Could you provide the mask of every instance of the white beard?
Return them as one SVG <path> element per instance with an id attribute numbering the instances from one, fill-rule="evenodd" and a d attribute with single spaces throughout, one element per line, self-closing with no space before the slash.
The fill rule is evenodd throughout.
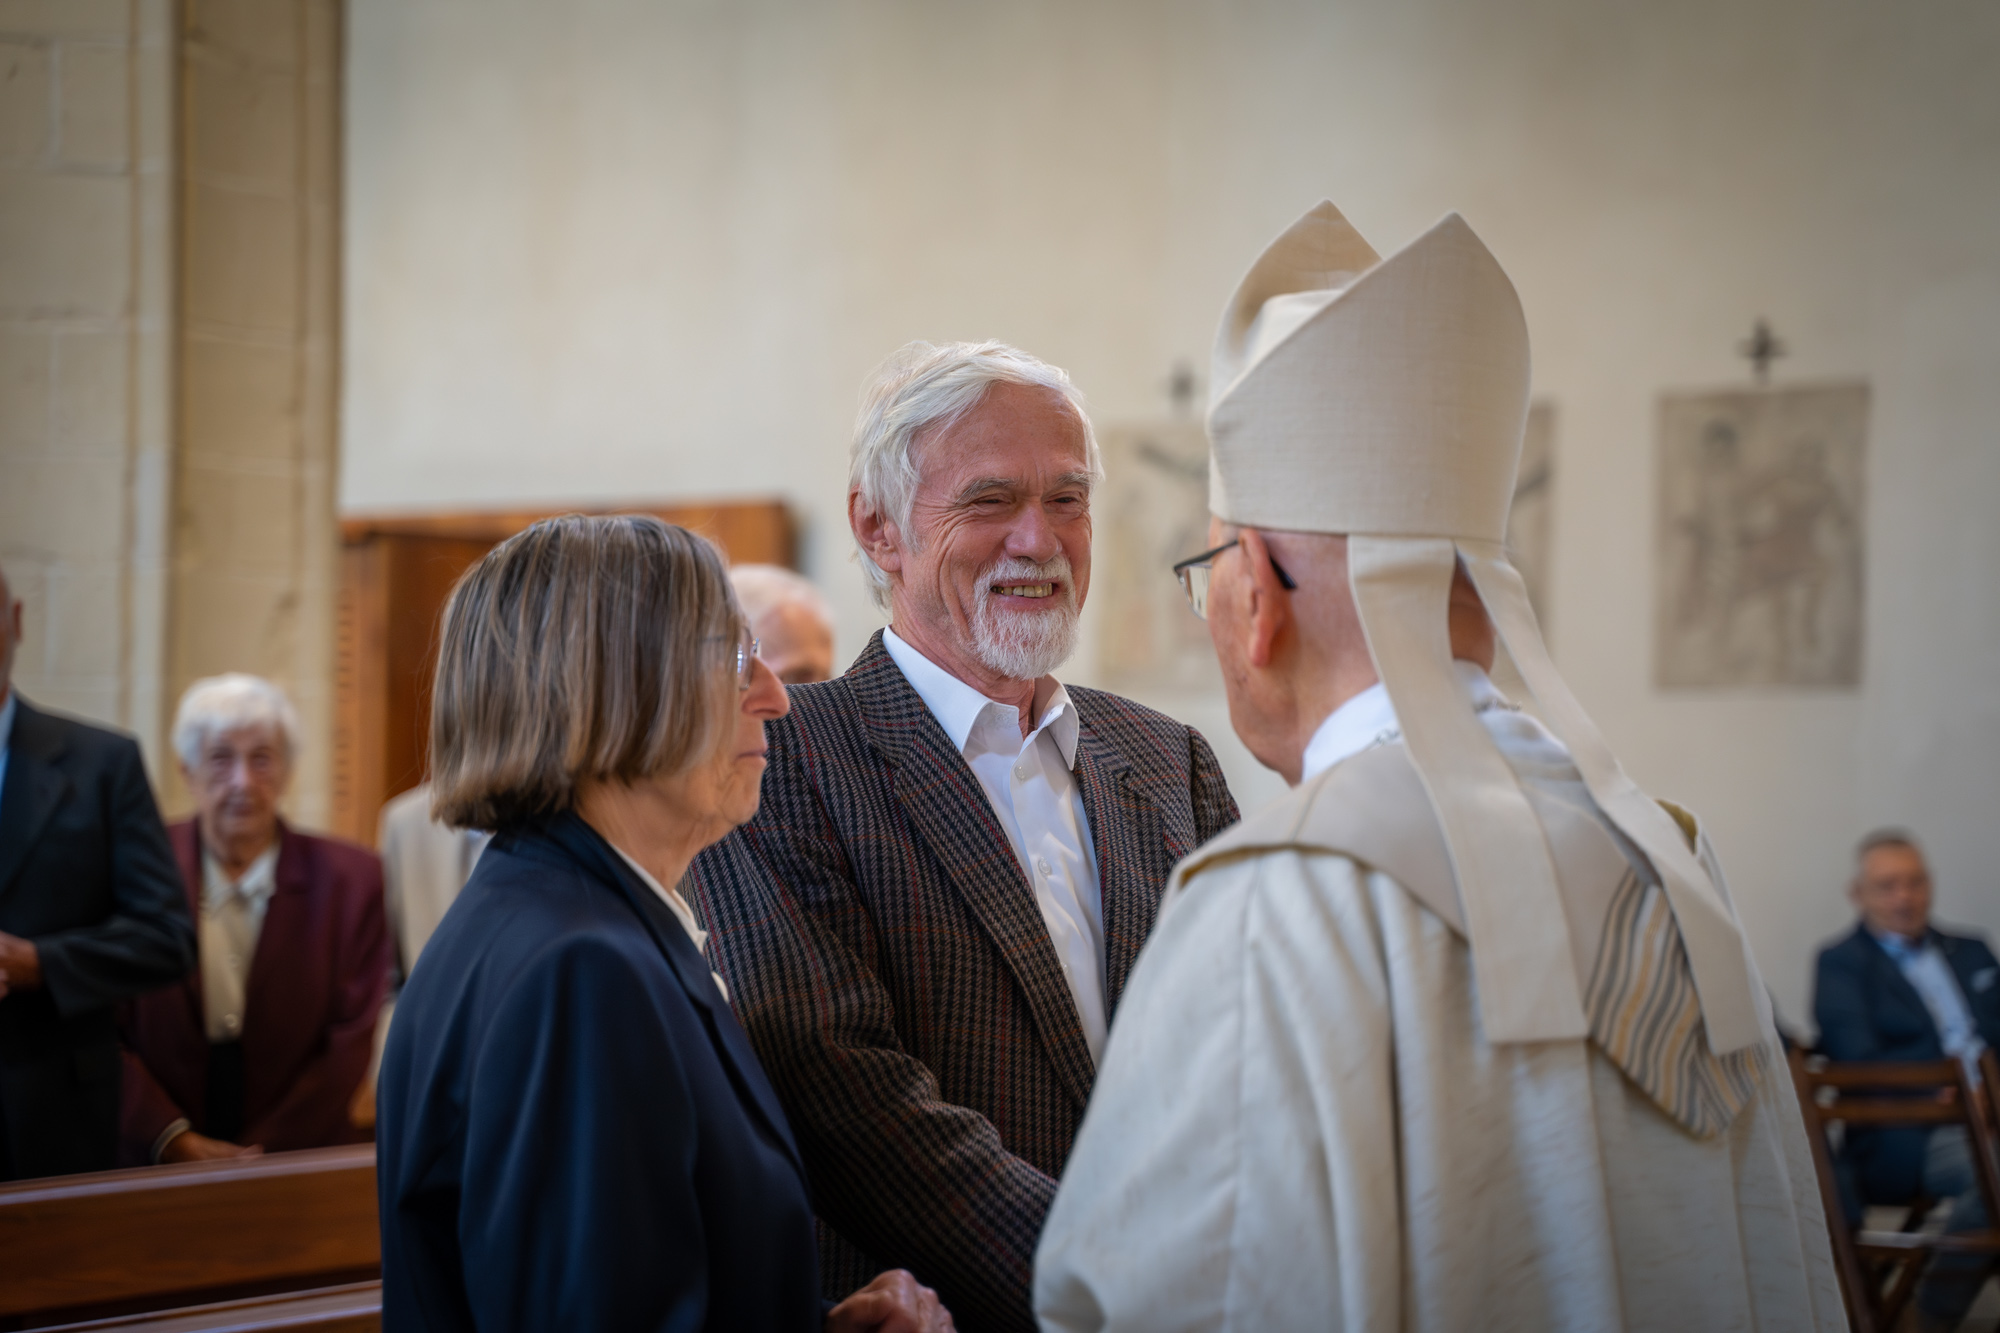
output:
<path id="1" fill-rule="evenodd" d="M 1052 672 L 1074 653 L 1080 614 L 1068 559 L 1060 553 L 1044 564 L 1017 558 L 1004 558 L 982 574 L 977 586 L 973 624 L 974 654 L 986 668 L 1012 680 L 1035 680 Z M 1031 612 L 1001 612 L 992 606 L 992 586 L 996 583 L 1029 583 L 1055 582 L 1059 590 L 1048 600 L 1048 609 Z"/>

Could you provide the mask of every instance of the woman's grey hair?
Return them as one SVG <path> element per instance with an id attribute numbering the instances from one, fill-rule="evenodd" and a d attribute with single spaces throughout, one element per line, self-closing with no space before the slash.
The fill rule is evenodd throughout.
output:
<path id="1" fill-rule="evenodd" d="M 297 712 L 283 690 L 269 680 L 246 673 L 228 673 L 195 680 L 181 696 L 172 730 L 172 746 L 183 765 L 191 771 L 199 766 L 203 749 L 216 734 L 256 725 L 274 731 L 282 741 L 288 764 L 295 761 L 301 747 L 301 728 Z"/>
<path id="2" fill-rule="evenodd" d="M 720 553 L 706 540 L 651 516 L 564 517 L 538 522 L 490 551 L 455 587 L 445 610 L 430 722 L 432 813 L 448 825 L 495 830 L 528 824 L 573 807 L 579 786 L 590 781 L 626 782 L 685 771 L 708 759 L 731 734 L 728 724 L 738 691 L 734 651 L 745 629 Z"/>
<path id="3" fill-rule="evenodd" d="M 918 540 L 909 523 L 920 476 L 919 444 L 947 430 L 981 401 L 992 385 L 1003 383 L 1045 388 L 1062 396 L 1075 412 L 1084 430 L 1087 468 L 1095 484 L 1103 475 L 1100 451 L 1081 395 L 1065 371 L 998 341 L 933 344 L 919 341 L 908 344 L 887 359 L 864 388 L 851 449 L 849 491 L 859 495 L 864 510 L 895 523 L 907 544 L 916 549 Z M 856 555 L 877 607 L 890 610 L 890 578 L 856 542 Z"/>

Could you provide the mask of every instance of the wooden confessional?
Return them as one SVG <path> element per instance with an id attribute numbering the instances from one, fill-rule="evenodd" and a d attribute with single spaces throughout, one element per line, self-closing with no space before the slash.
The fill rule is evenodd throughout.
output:
<path id="1" fill-rule="evenodd" d="M 343 521 L 338 623 L 332 833 L 369 846 L 375 843 L 380 809 L 387 800 L 421 782 L 426 769 L 430 687 L 442 609 L 458 577 L 498 542 L 559 511 L 481 512 L 349 518 Z M 714 539 L 732 562 L 795 566 L 795 530 L 789 511 L 777 500 L 689 505 L 630 505 L 595 512 L 650 513 Z"/>

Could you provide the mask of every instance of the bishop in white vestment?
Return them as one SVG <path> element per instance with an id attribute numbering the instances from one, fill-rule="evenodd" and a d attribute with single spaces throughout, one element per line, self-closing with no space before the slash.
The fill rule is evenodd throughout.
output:
<path id="1" fill-rule="evenodd" d="M 1208 615 L 1239 736 L 1295 788 L 1182 863 L 1115 1017 L 1095 1091 L 1036 1256 L 1035 1305 L 1044 1329 L 1095 1330 L 1831 1330 L 1846 1327 L 1812 1164 L 1771 1013 L 1714 856 L 1693 817 L 1638 791 L 1551 664 L 1502 541 L 1528 398 L 1527 338 L 1512 283 L 1456 214 L 1384 261 L 1325 203 L 1272 244 L 1238 290 L 1218 338 L 1211 410 L 1213 550 L 1182 574 L 1197 611 Z M 1513 706 L 1488 678 L 1503 643 L 1540 715 Z"/>

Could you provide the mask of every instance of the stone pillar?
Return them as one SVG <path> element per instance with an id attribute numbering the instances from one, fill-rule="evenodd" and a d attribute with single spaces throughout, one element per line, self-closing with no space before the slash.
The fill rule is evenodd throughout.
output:
<path id="1" fill-rule="evenodd" d="M 177 396 L 168 677 L 170 699 L 196 677 L 234 669 L 266 675 L 288 689 L 307 732 L 289 808 L 300 824 L 323 828 L 329 815 L 338 551 L 336 516 L 340 5 L 337 0 L 183 0 L 179 46 Z"/>
<path id="2" fill-rule="evenodd" d="M 0 559 L 26 608 L 26 636 L 14 682 L 33 702 L 132 730 L 141 738 L 156 778 L 164 774 L 162 730 L 171 405 L 173 3 L 169 0 L 0 0 Z"/>

